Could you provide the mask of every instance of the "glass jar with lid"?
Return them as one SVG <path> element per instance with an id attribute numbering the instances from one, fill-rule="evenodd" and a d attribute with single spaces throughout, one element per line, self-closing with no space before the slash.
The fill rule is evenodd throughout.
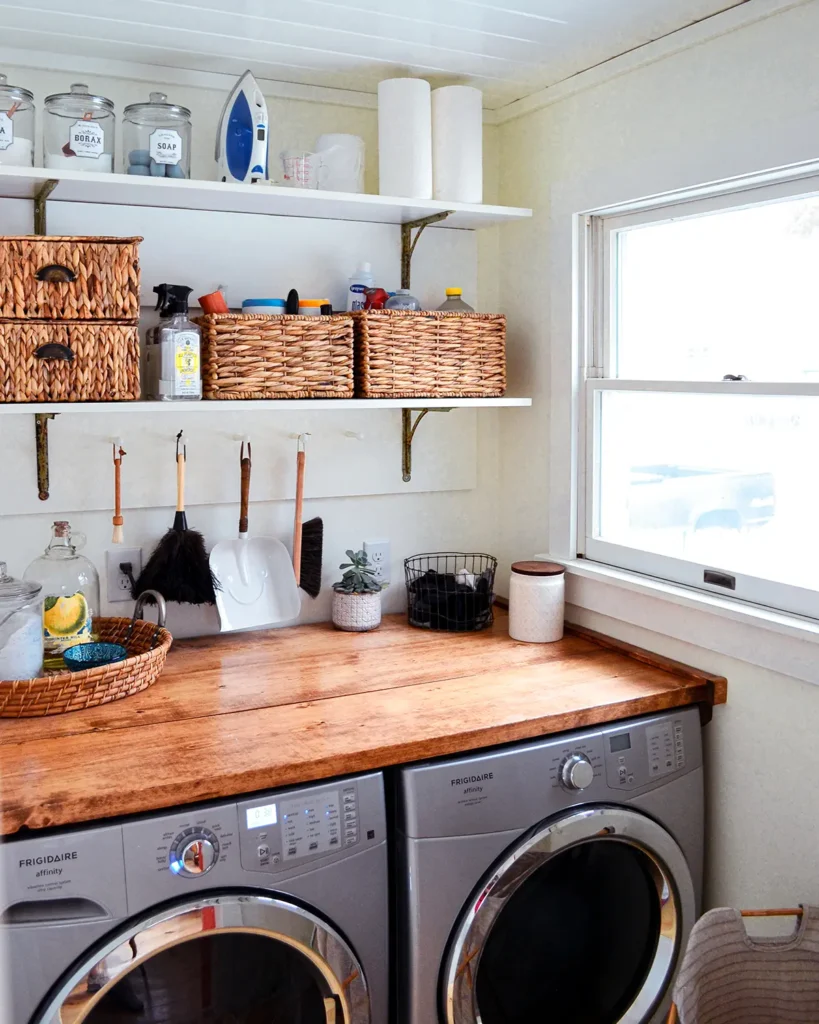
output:
<path id="1" fill-rule="evenodd" d="M 129 105 L 125 108 L 123 122 L 123 146 L 124 164 L 127 174 L 158 177 L 190 178 L 191 110 L 167 101 L 167 95 L 161 92 L 150 92 L 149 102 Z"/>
<path id="2" fill-rule="evenodd" d="M 116 119 L 113 102 L 108 98 L 91 94 L 85 84 L 74 83 L 68 92 L 48 96 L 45 101 L 44 130 L 44 167 L 54 169 L 112 172 L 114 168 L 115 134 Z"/>
<path id="3" fill-rule="evenodd" d="M 34 147 L 35 112 L 32 92 L 25 89 L 7 84 L 7 75 L 0 73 L 0 166 L 33 167 Z"/>
<path id="4" fill-rule="evenodd" d="M 43 663 L 42 586 L 38 582 L 15 579 L 7 574 L 5 562 L 0 562 L 0 680 L 13 680 L 34 678 L 41 675 Z"/>

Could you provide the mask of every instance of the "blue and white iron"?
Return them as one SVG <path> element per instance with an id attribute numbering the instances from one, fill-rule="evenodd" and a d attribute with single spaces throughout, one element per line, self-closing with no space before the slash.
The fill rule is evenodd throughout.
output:
<path id="1" fill-rule="evenodd" d="M 216 156 L 219 180 L 224 182 L 251 183 L 268 180 L 268 112 L 263 95 L 251 71 L 246 71 L 235 85 L 228 97 L 220 119 L 216 143 Z"/>

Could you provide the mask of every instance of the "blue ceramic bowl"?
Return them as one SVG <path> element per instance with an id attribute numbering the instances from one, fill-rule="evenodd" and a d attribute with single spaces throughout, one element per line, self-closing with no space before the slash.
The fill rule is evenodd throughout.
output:
<path id="1" fill-rule="evenodd" d="M 89 642 L 72 646 L 63 652 L 63 656 L 66 667 L 71 671 L 80 671 L 115 663 L 124 660 L 127 656 L 127 649 L 120 644 L 103 642 Z"/>

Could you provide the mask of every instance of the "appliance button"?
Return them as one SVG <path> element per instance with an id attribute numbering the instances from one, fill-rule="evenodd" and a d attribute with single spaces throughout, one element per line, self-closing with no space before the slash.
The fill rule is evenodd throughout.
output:
<path id="1" fill-rule="evenodd" d="M 350 821 L 355 821 L 357 815 L 355 811 L 347 811 L 344 815 L 345 822 Z"/>
<path id="2" fill-rule="evenodd" d="M 287 856 L 289 857 L 293 857 L 297 855 L 297 847 L 290 847 L 287 852 Z"/>
<path id="3" fill-rule="evenodd" d="M 345 839 L 345 846 L 349 846 L 354 845 L 357 841 L 357 837 L 353 836 Z"/>
<path id="4" fill-rule="evenodd" d="M 318 845 L 319 845 L 317 841 L 314 841 L 309 844 L 308 850 L 309 848 L 309 851 L 314 851 L 318 850 Z"/>
<path id="5" fill-rule="evenodd" d="M 339 838 L 338 836 L 334 836 L 329 839 L 329 845 L 338 845 L 339 843 Z"/>
<path id="6" fill-rule="evenodd" d="M 279 864 L 281 860 L 281 855 L 277 853 L 273 854 L 271 859 L 273 864 Z"/>
<path id="7" fill-rule="evenodd" d="M 618 771 L 619 777 L 622 778 L 626 777 L 628 773 L 627 770 L 626 766 L 621 766 Z"/>
<path id="8" fill-rule="evenodd" d="M 569 790 L 582 790 L 588 787 L 594 780 L 594 769 L 588 757 L 582 753 L 573 753 L 566 758 L 561 766 L 560 775 L 560 780 L 563 787 Z"/>
<path id="9" fill-rule="evenodd" d="M 267 859 L 270 855 L 270 849 L 268 845 L 264 844 L 260 844 L 257 849 L 258 855 L 260 859 Z"/>

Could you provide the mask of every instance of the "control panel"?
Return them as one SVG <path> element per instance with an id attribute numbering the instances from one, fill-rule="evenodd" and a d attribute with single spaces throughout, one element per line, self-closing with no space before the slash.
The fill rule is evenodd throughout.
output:
<path id="1" fill-rule="evenodd" d="M 243 868 L 250 870 L 273 871 L 318 856 L 354 846 L 360 841 L 358 796 L 356 783 L 339 783 L 326 788 L 291 794 L 275 801 L 270 799 L 244 802 L 239 805 L 240 842 Z"/>
<path id="2" fill-rule="evenodd" d="M 607 781 L 610 788 L 627 791 L 643 787 L 668 775 L 686 769 L 686 757 L 685 720 L 680 715 L 643 723 L 637 722 L 628 727 L 616 727 L 604 732 L 604 741 Z"/>

